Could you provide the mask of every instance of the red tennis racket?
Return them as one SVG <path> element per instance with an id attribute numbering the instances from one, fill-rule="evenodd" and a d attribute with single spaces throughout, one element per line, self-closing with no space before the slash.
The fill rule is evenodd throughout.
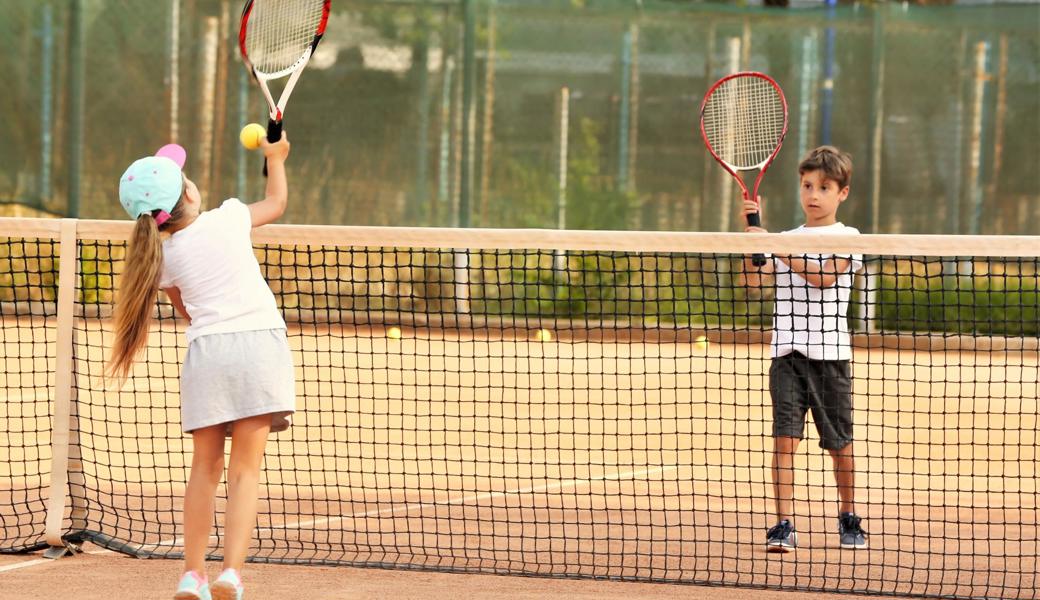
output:
<path id="1" fill-rule="evenodd" d="M 787 105 L 782 89 L 773 79 L 759 72 L 740 72 L 722 78 L 708 90 L 701 105 L 700 124 L 702 136 L 709 151 L 718 163 L 738 181 L 744 201 L 749 198 L 749 190 L 740 175 L 739 171 L 759 170 L 750 196 L 757 204 L 759 186 L 764 174 L 780 150 L 788 125 Z M 747 216 L 749 226 L 760 226 L 761 221 L 758 212 Z M 754 254 L 752 261 L 757 266 L 765 265 L 766 260 L 763 254 Z"/>
<path id="2" fill-rule="evenodd" d="M 247 0 L 242 13 L 239 37 L 240 51 L 245 64 L 259 85 L 267 101 L 270 111 L 267 132 L 267 141 L 274 143 L 281 139 L 283 111 L 299 77 L 324 34 L 330 12 L 331 0 Z M 276 103 L 267 83 L 283 77 L 289 77 Z M 264 173 L 266 177 L 267 169 L 265 160 Z"/>

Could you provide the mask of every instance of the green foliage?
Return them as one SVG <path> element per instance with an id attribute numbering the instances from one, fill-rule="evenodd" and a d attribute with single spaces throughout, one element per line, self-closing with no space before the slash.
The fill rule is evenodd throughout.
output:
<path id="1" fill-rule="evenodd" d="M 509 191 L 498 194 L 494 202 L 496 213 L 493 220 L 498 223 L 509 223 L 513 226 L 523 228 L 537 228 L 554 226 L 556 222 L 556 196 L 557 182 L 550 172 L 512 156 L 507 156 L 501 161 L 496 173 L 502 188 Z"/>
<path id="2" fill-rule="evenodd" d="M 925 286 L 910 289 L 900 288 L 898 280 L 892 276 L 882 279 L 876 315 L 883 329 L 1005 336 L 1040 336 L 1040 296 L 1036 277 L 979 277 L 975 278 L 950 276 L 929 278 Z"/>
<path id="3" fill-rule="evenodd" d="M 614 178 L 608 174 L 608 169 L 604 164 L 604 155 L 601 140 L 604 135 L 604 125 L 589 118 L 581 118 L 572 153 L 568 160 L 567 219 L 567 229 L 626 230 L 635 217 L 637 207 L 634 195 L 618 190 Z"/>

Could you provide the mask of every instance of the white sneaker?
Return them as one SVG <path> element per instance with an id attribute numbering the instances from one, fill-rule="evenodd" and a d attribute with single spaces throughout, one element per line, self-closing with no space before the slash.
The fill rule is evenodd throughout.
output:
<path id="1" fill-rule="evenodd" d="M 244 589 L 240 578 L 236 570 L 232 569 L 225 569 L 214 583 L 209 587 L 212 594 L 212 600 L 243 600 Z"/>

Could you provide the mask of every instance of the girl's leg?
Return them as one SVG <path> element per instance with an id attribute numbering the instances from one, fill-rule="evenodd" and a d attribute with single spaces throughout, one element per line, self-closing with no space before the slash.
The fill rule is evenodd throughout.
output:
<path id="1" fill-rule="evenodd" d="M 271 424 L 271 415 L 262 415 L 237 421 L 233 424 L 231 453 L 227 477 L 228 500 L 225 527 L 224 569 L 240 570 L 245 560 L 250 540 L 256 524 L 259 473 Z"/>
<path id="2" fill-rule="evenodd" d="M 189 481 L 185 492 L 183 517 L 184 523 L 185 571 L 196 571 L 200 576 L 205 577 L 205 556 L 214 519 L 216 489 L 222 476 L 224 467 L 224 445 L 226 429 L 224 425 L 217 425 L 192 431 L 194 447 Z"/>

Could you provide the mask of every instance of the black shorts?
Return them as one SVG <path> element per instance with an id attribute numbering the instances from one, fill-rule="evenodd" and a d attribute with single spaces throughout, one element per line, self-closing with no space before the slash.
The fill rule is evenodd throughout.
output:
<path id="1" fill-rule="evenodd" d="M 852 442 L 852 387 L 849 360 L 814 360 L 796 352 L 772 359 L 769 375 L 769 384 L 773 407 L 773 437 L 785 436 L 803 439 L 806 412 L 812 410 L 814 424 L 820 437 L 820 447 L 830 450 L 840 450 Z"/>

